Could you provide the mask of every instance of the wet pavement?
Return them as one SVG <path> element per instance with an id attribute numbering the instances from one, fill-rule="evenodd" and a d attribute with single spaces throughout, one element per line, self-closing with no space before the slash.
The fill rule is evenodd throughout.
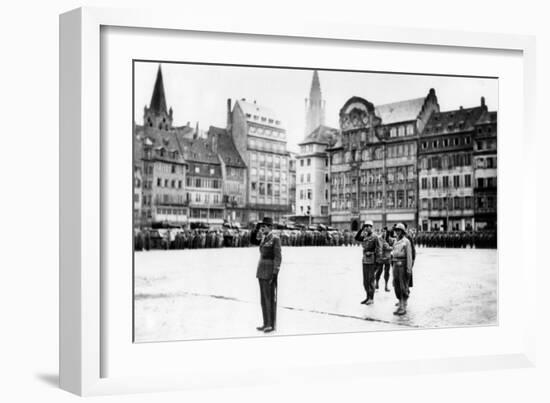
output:
<path id="1" fill-rule="evenodd" d="M 373 331 L 403 329 L 490 325 L 497 325 L 497 287 L 498 275 L 496 250 L 470 249 L 418 248 L 414 270 L 414 286 L 411 290 L 407 315 L 400 317 L 393 315 L 396 300 L 390 280 L 390 292 L 384 292 L 382 278 L 380 290 L 376 292 L 374 305 L 366 306 L 358 303 L 366 297 L 362 286 L 361 247 L 283 247 L 283 261 L 279 275 L 277 331 L 269 335 L 286 335 Z M 259 289 L 255 274 L 259 252 L 257 248 L 239 248 L 136 252 L 135 258 L 135 338 L 137 342 L 261 336 L 267 337 L 254 328 L 261 323 L 261 311 L 259 303 Z"/>

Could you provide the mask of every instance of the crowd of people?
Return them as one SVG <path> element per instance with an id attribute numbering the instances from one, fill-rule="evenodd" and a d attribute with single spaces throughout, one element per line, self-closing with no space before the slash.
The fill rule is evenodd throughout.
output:
<path id="1" fill-rule="evenodd" d="M 248 247 L 252 245 L 250 238 L 252 230 L 227 226 L 219 228 L 199 228 L 189 229 L 173 228 L 139 229 L 135 230 L 134 246 L 137 251 L 156 249 L 200 249 L 207 248 Z M 273 228 L 273 232 L 280 237 L 282 246 L 355 246 L 361 243 L 355 239 L 355 232 L 348 230 L 340 230 L 323 225 L 295 228 L 279 225 Z M 497 242 L 496 231 L 489 230 L 475 231 L 458 231 L 446 232 L 442 231 L 418 232 L 409 229 L 407 233 L 410 241 L 421 247 L 470 248 L 496 248 Z M 385 231 L 381 229 L 372 232 L 382 237 Z"/>
<path id="2" fill-rule="evenodd" d="M 497 248 L 497 237 L 496 230 L 481 230 L 479 231 L 458 231 L 446 232 L 442 231 L 420 232 L 417 233 L 414 238 L 414 242 L 418 245 L 422 247 L 460 248 Z"/>

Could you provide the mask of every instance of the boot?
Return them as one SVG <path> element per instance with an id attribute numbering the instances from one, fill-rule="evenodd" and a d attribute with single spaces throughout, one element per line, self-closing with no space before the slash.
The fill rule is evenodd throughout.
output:
<path id="1" fill-rule="evenodd" d="M 388 292 L 391 290 L 388 288 L 388 282 L 386 282 L 385 285 L 385 291 Z"/>
<path id="2" fill-rule="evenodd" d="M 376 280 L 375 287 L 376 290 L 380 289 L 379 288 L 379 280 Z"/>
<path id="3" fill-rule="evenodd" d="M 400 303 L 400 305 L 398 309 L 395 314 L 399 316 L 405 315 L 406 313 L 406 300 L 401 300 Z"/>
<path id="4" fill-rule="evenodd" d="M 402 309 L 402 305 L 401 301 L 400 301 L 396 304 L 397 308 L 393 313 L 395 315 L 400 315 L 400 313 Z"/>

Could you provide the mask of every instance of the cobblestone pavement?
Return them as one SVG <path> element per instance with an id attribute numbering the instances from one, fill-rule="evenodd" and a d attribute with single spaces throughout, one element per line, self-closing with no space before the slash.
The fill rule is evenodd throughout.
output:
<path id="1" fill-rule="evenodd" d="M 279 276 L 277 331 L 269 335 L 286 335 L 411 329 L 427 327 L 453 327 L 497 324 L 497 287 L 498 275 L 496 250 L 419 248 L 414 269 L 414 281 L 407 315 L 399 318 L 392 314 L 396 300 L 390 283 L 390 292 L 385 292 L 381 283 L 381 289 L 376 293 L 374 305 L 368 306 L 358 304 L 364 297 L 361 269 L 361 247 L 283 247 L 283 262 Z M 136 252 L 135 259 L 135 337 L 137 342 L 259 336 L 268 338 L 254 328 L 261 323 L 258 285 L 255 274 L 259 252 L 256 247 L 240 248 Z"/>

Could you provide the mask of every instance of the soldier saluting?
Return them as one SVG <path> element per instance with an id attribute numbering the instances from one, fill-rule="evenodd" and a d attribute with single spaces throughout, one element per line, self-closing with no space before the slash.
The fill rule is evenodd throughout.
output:
<path id="1" fill-rule="evenodd" d="M 258 264 L 256 276 L 259 281 L 261 302 L 263 321 L 263 325 L 258 327 L 257 330 L 267 333 L 274 331 L 276 326 L 277 281 L 277 278 L 282 259 L 281 248 L 281 242 L 279 236 L 272 232 L 273 220 L 271 217 L 264 217 L 263 221 L 257 224 L 255 229 L 251 235 L 251 243 L 259 245 L 260 253 L 260 259 Z"/>
<path id="2" fill-rule="evenodd" d="M 367 297 L 365 300 L 361 301 L 361 304 L 371 305 L 374 301 L 376 265 L 381 259 L 381 242 L 379 237 L 373 233 L 373 221 L 367 220 L 355 236 L 355 240 L 362 243 L 363 251 L 362 265 L 363 271 L 363 284 Z"/>

